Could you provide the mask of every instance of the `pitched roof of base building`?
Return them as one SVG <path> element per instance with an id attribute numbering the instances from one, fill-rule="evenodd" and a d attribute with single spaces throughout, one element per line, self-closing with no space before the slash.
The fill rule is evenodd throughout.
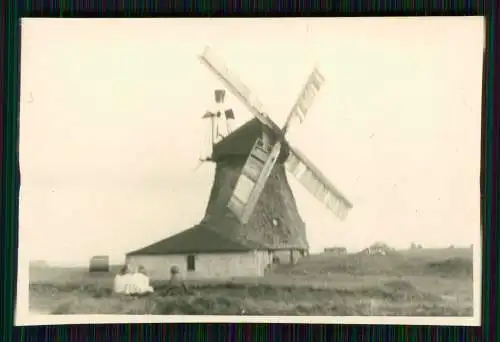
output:
<path id="1" fill-rule="evenodd" d="M 160 255 L 177 254 L 200 253 L 213 253 L 236 252 L 242 252 L 254 250 L 262 248 L 258 244 L 248 243 L 244 244 L 236 242 L 217 233 L 210 229 L 207 225 L 200 224 L 167 238 L 140 249 L 127 253 L 127 256 L 140 255 Z"/>

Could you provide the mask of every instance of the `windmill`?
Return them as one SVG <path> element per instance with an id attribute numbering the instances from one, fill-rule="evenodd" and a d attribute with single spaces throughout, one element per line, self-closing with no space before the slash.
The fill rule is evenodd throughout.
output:
<path id="1" fill-rule="evenodd" d="M 175 262 L 179 262 L 178 255 L 187 254 L 186 266 L 188 270 L 196 272 L 193 262 L 197 256 L 207 261 L 203 268 L 203 276 L 249 276 L 264 275 L 271 265 L 289 255 L 291 264 L 309 252 L 305 224 L 300 215 L 288 180 L 286 171 L 294 175 L 304 187 L 342 220 L 353 206 L 303 154 L 293 147 L 286 139 L 286 135 L 295 120 L 303 121 L 317 92 L 325 81 L 320 72 L 315 67 L 283 127 L 279 127 L 265 114 L 262 105 L 245 85 L 221 63 L 217 59 L 210 49 L 206 48 L 200 58 L 203 63 L 222 80 L 228 90 L 244 103 L 255 117 L 234 130 L 216 140 L 215 121 L 228 111 L 223 110 L 224 91 L 216 90 L 215 95 L 219 108 L 205 117 L 211 119 L 212 151 L 207 161 L 215 163 L 215 173 L 204 216 L 199 223 L 180 233 L 127 254 L 127 258 L 140 257 L 143 261 L 149 255 L 154 255 L 151 265 L 159 268 L 158 273 L 164 272 L 164 263 L 158 263 L 158 257 L 171 253 L 175 254 Z"/>
<path id="2" fill-rule="evenodd" d="M 316 67 L 314 68 L 287 118 L 286 122 L 282 128 L 275 124 L 265 112 L 262 104 L 244 83 L 221 62 L 208 46 L 200 56 L 200 60 L 218 77 L 231 93 L 237 97 L 255 117 L 255 119 L 263 126 L 261 137 L 256 137 L 241 169 L 233 190 L 226 205 L 243 226 L 248 224 L 254 212 L 263 192 L 268 185 L 269 180 L 277 165 L 284 164 L 287 171 L 296 177 L 301 184 L 318 200 L 322 203 L 341 220 L 345 219 L 352 205 L 340 191 L 307 159 L 305 155 L 292 146 L 286 139 L 286 134 L 296 121 L 303 122 L 310 108 L 317 93 L 325 82 L 324 78 Z M 271 225 L 278 226 L 279 222 L 274 218 Z M 209 203 L 206 219 L 211 218 L 208 214 L 210 207 Z M 223 142 L 232 136 L 230 135 L 221 141 Z"/>

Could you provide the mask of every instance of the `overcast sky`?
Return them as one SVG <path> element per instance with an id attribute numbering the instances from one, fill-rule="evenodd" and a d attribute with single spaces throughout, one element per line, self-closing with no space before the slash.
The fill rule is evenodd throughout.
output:
<path id="1" fill-rule="evenodd" d="M 305 122 L 289 133 L 290 142 L 309 157 L 355 205 L 344 222 L 338 220 L 288 175 L 314 252 L 328 246 L 343 245 L 356 251 L 377 240 L 402 248 L 414 241 L 425 246 L 468 245 L 476 241 L 479 231 L 480 114 L 483 35 L 483 23 L 481 18 L 449 18 L 241 19 L 112 19 L 23 19 L 20 151 L 22 185 L 20 199 L 20 250 L 31 258 L 60 263 L 86 263 L 93 254 L 108 254 L 119 262 L 125 253 L 196 225 L 203 216 L 214 174 L 213 164 L 206 164 L 194 171 L 209 133 L 208 126 L 200 117 L 213 105 L 213 90 L 223 84 L 196 58 L 208 44 L 258 96 L 272 119 L 281 126 L 314 65 L 318 65 L 326 81 Z M 237 126 L 253 117 L 236 99 L 228 95 L 227 102 L 235 111 Z"/>

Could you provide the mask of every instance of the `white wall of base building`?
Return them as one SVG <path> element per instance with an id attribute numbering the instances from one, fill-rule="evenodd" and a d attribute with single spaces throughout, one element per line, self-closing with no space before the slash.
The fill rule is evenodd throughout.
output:
<path id="1" fill-rule="evenodd" d="M 263 276 L 271 263 L 274 254 L 280 258 L 281 263 L 288 263 L 290 259 L 290 251 L 278 251 L 271 253 L 267 251 L 249 251 L 251 252 L 229 253 L 209 253 L 187 254 L 165 255 L 139 255 L 127 256 L 127 263 L 135 265 L 141 265 L 145 267 L 150 278 L 154 280 L 170 279 L 170 270 L 172 266 L 177 266 L 180 272 L 181 278 L 189 280 L 214 278 L 257 277 Z M 195 263 L 195 270 L 188 270 L 188 255 L 194 255 Z M 300 253 L 294 250 L 294 260 L 298 260 Z"/>

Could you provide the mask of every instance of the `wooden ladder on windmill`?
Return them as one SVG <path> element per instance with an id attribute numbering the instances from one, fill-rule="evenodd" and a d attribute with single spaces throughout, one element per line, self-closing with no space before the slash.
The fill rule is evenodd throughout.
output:
<path id="1" fill-rule="evenodd" d="M 281 144 L 279 141 L 270 148 L 264 144 L 263 139 L 257 139 L 253 146 L 243 167 L 228 205 L 231 210 L 239 217 L 241 222 L 246 223 L 248 220 L 264 188 L 267 179 L 270 175 L 278 158 L 281 148 Z"/>

